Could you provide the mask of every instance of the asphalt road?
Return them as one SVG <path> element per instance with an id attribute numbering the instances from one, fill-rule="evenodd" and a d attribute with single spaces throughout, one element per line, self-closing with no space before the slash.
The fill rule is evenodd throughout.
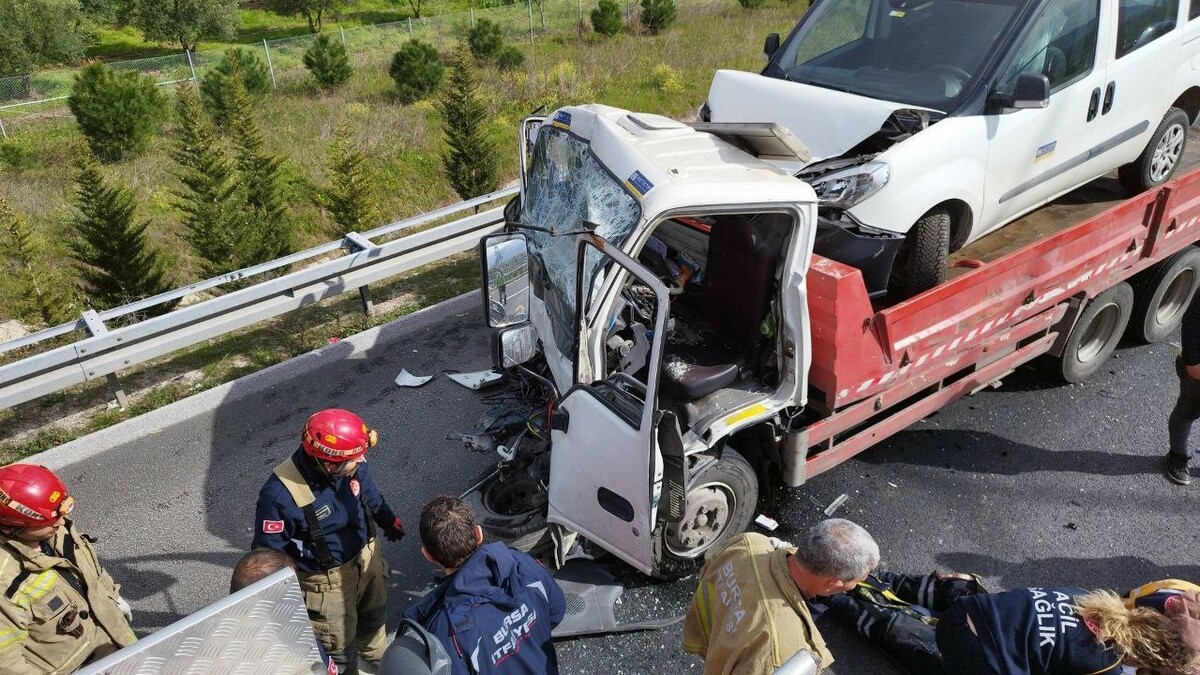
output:
<path id="1" fill-rule="evenodd" d="M 1012 374 L 1001 387 L 960 401 L 785 497 L 775 516 L 784 524 L 776 535 L 791 539 L 822 517 L 821 510 L 843 492 L 850 497 L 837 514 L 860 522 L 879 539 L 888 569 L 923 572 L 932 569 L 979 572 L 993 589 L 1057 583 L 1121 589 L 1163 576 L 1200 579 L 1196 564 L 1199 481 L 1188 489 L 1169 484 L 1159 473 L 1166 442 L 1165 419 L 1174 395 L 1173 343 L 1124 348 L 1094 380 L 1083 386 L 1056 386 L 1025 370 Z M 474 427 L 486 413 L 479 394 L 440 376 L 420 389 L 400 389 L 392 380 L 402 368 L 418 375 L 489 368 L 487 335 L 475 295 L 466 296 L 45 453 L 39 460 L 59 469 L 78 500 L 76 514 L 84 529 L 100 537 L 99 553 L 134 607 L 136 627 L 144 633 L 163 626 L 224 595 L 230 568 L 250 543 L 255 495 L 273 466 L 296 447 L 302 421 L 313 410 L 335 405 L 356 410 L 381 430 L 381 445 L 371 451 L 372 470 L 392 505 L 413 526 L 421 504 L 436 493 L 463 491 L 492 458 L 468 452 L 445 434 Z M 699 673 L 698 661 L 680 652 L 680 627 L 657 631 L 563 641 L 558 648 L 564 673 Z M 616 613 L 624 621 L 682 614 L 695 580 L 656 584 L 613 565 L 628 587 Z M 412 537 L 383 547 L 390 564 L 392 621 L 433 578 Z M 839 675 L 898 673 L 855 636 L 828 627 Z"/>

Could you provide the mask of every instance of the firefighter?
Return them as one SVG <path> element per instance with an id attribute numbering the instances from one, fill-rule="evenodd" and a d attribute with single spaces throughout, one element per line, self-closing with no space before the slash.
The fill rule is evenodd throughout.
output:
<path id="1" fill-rule="evenodd" d="M 70 673 L 137 640 L 130 626 L 131 612 L 110 575 L 101 567 L 89 537 L 81 534 L 68 516 L 74 504 L 64 484 L 50 469 L 27 463 L 0 467 L 0 650 L 0 672 L 10 675 Z"/>
<path id="2" fill-rule="evenodd" d="M 329 409 L 313 414 L 304 425 L 300 448 L 276 467 L 260 491 L 257 506 L 253 548 L 269 548 L 282 551 L 294 560 L 315 634 L 343 675 L 358 673 L 357 656 L 372 664 L 378 663 L 385 649 L 386 591 L 387 568 L 377 545 L 376 528 L 393 542 L 405 535 L 403 524 L 384 500 L 369 472 L 364 459 L 367 450 L 376 444 L 377 436 L 356 414 L 340 409 Z"/>

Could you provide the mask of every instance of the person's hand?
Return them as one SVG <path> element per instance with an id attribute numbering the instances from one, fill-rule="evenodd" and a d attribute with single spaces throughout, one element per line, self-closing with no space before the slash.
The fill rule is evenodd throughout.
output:
<path id="1" fill-rule="evenodd" d="M 397 516 L 390 525 L 384 528 L 385 537 L 386 537 L 388 541 L 398 541 L 404 537 L 406 533 L 404 526 L 400 518 Z"/>
<path id="2" fill-rule="evenodd" d="M 120 611 L 128 622 L 132 623 L 132 611 L 130 606 L 124 598 L 118 595 L 116 603 Z"/>

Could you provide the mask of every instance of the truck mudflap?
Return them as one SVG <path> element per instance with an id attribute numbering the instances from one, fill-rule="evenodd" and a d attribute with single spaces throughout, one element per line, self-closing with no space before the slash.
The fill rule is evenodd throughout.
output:
<path id="1" fill-rule="evenodd" d="M 199 660 L 206 664 L 203 672 L 213 675 L 288 675 L 327 673 L 327 668 L 321 659 L 298 580 L 292 570 L 284 569 L 218 601 L 77 672 L 84 675 L 140 675 L 144 673 L 167 673 L 192 672 Z"/>
<path id="2" fill-rule="evenodd" d="M 861 272 L 869 296 L 873 298 L 885 294 L 895 258 L 904 240 L 904 236 L 886 233 L 867 234 L 848 229 L 844 225 L 821 217 L 818 222 L 818 227 L 814 242 L 814 252 L 822 256 L 856 268 Z"/>

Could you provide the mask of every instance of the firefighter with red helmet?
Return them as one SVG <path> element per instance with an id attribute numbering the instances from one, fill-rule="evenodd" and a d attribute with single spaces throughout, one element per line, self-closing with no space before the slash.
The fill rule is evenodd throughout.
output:
<path id="1" fill-rule="evenodd" d="M 305 424 L 300 448 L 276 467 L 260 491 L 257 505 L 253 548 L 270 548 L 282 551 L 294 559 L 314 631 L 343 674 L 357 672 L 357 656 L 370 663 L 379 663 L 386 646 L 386 567 L 375 536 L 378 529 L 392 542 L 405 535 L 403 524 L 383 498 L 364 461 L 367 450 L 376 444 L 377 436 L 356 414 L 340 409 L 326 409 L 311 416 Z"/>
<path id="2" fill-rule="evenodd" d="M 130 626 L 130 608 L 120 595 L 118 586 L 101 566 L 88 537 L 79 533 L 73 521 L 67 517 L 75 504 L 63 482 L 48 468 L 30 464 L 16 464 L 0 467 L 0 673 L 11 675 L 70 673 L 137 640 Z"/>

